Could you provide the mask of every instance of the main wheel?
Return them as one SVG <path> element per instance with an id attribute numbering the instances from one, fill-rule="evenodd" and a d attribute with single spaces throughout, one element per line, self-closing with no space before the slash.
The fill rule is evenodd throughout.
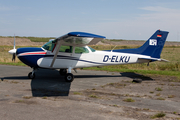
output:
<path id="1" fill-rule="evenodd" d="M 34 79 L 35 77 L 35 72 L 33 75 L 31 71 L 28 75 L 29 80 L 30 79 Z"/>
<path id="2" fill-rule="evenodd" d="M 65 77 L 65 81 L 67 82 L 71 82 L 75 79 L 74 78 L 73 74 L 69 73 L 67 73 Z"/>
<path id="3" fill-rule="evenodd" d="M 67 74 L 67 70 L 65 69 L 60 69 L 59 73 L 61 73 L 59 74 L 63 76 Z"/>

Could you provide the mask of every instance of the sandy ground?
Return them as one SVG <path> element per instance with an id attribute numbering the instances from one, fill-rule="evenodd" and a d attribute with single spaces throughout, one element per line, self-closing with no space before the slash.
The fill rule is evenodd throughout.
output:
<path id="1" fill-rule="evenodd" d="M 46 43 L 44 42 L 31 42 L 29 39 L 25 38 L 16 38 L 16 46 L 42 46 L 42 45 Z M 2 45 L 13 46 L 14 44 L 14 38 L 0 38 L 0 45 Z"/>
<path id="2" fill-rule="evenodd" d="M 162 112 L 166 115 L 162 118 L 155 118 L 159 120 L 180 120 L 180 83 L 176 82 L 176 78 L 171 77 L 153 76 L 144 76 L 133 73 L 126 73 L 110 72 L 96 71 L 78 70 L 78 73 L 73 72 L 75 79 L 72 83 L 66 83 L 63 76 L 60 76 L 58 70 L 45 70 L 41 69 L 36 72 L 36 78 L 31 80 L 27 78 L 27 74 L 32 70 L 28 67 L 8 66 L 0 65 L 0 113 L 0 119 L 7 120 L 17 119 L 18 120 L 31 120 L 36 119 L 41 120 L 58 119 L 81 120 L 152 120 L 151 116 Z M 143 83 L 131 83 L 134 78 L 143 80 Z M 133 101 L 127 102 L 128 98 Z"/>

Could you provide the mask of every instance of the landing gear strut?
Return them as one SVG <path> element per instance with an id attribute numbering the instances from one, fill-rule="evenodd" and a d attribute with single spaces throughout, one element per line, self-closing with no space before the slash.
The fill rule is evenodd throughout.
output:
<path id="1" fill-rule="evenodd" d="M 67 74 L 67 70 L 65 69 L 60 69 L 59 73 L 61 73 L 59 74 L 63 76 Z"/>
<path id="2" fill-rule="evenodd" d="M 34 79 L 35 77 L 35 73 L 36 69 L 34 67 L 33 71 L 28 74 L 28 78 L 30 79 Z"/>
<path id="3" fill-rule="evenodd" d="M 69 67 L 68 70 L 68 72 L 65 76 L 65 81 L 68 82 L 72 82 L 74 79 L 74 77 L 72 73 L 71 72 L 71 67 Z"/>

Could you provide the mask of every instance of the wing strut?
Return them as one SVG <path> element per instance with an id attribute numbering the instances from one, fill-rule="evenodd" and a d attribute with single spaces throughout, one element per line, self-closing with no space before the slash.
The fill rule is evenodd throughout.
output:
<path id="1" fill-rule="evenodd" d="M 57 55 L 59 51 L 61 44 L 60 46 L 60 42 L 59 42 L 54 56 L 50 66 L 52 68 L 57 57 Z"/>

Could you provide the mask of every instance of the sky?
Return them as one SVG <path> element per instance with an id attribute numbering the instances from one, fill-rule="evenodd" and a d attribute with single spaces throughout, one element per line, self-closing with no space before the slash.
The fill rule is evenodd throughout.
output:
<path id="1" fill-rule="evenodd" d="M 138 40 L 147 40 L 155 31 L 159 29 L 165 31 L 169 31 L 168 41 L 180 41 L 180 0 L 0 0 L 0 36 L 13 36 L 14 34 L 17 36 L 23 36 L 46 37 L 58 37 L 68 33 L 76 31 L 92 33 L 104 36 L 108 39 L 115 39 Z"/>

